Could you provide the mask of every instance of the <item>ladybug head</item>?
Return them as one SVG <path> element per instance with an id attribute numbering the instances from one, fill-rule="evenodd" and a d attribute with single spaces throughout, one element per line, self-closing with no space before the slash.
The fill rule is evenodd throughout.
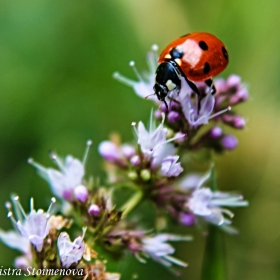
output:
<path id="1" fill-rule="evenodd" d="M 157 69 L 156 74 L 154 89 L 155 93 L 160 101 L 163 101 L 167 107 L 165 100 L 169 93 L 173 91 L 179 91 L 181 87 L 181 81 L 179 77 L 179 71 L 177 67 L 177 64 L 175 63 L 171 60 L 172 61 L 166 61 L 160 64 L 159 65 Z"/>
<path id="2" fill-rule="evenodd" d="M 153 88 L 157 97 L 160 101 L 164 101 L 168 93 L 169 92 L 167 87 L 164 85 L 160 84 L 156 82 Z"/>

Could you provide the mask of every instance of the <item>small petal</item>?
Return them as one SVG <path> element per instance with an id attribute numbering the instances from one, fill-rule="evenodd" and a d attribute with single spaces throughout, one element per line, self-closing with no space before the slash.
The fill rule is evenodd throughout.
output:
<path id="1" fill-rule="evenodd" d="M 161 167 L 161 173 L 163 176 L 170 177 L 177 177 L 182 171 L 183 173 L 183 168 L 182 168 L 180 163 L 177 163 L 179 156 L 167 156 L 163 161 Z"/>
<path id="2" fill-rule="evenodd" d="M 30 251 L 30 243 L 28 239 L 20 234 L 21 233 L 12 230 L 5 232 L 4 231 L 0 229 L 0 237 L 1 241 L 11 248 L 16 249 L 26 254 Z"/>

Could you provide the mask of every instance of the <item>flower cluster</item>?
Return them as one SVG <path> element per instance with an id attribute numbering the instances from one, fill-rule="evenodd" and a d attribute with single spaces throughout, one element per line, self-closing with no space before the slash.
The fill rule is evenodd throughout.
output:
<path id="1" fill-rule="evenodd" d="M 247 100 L 248 98 L 248 92 L 246 86 L 241 82 L 241 78 L 236 75 L 232 75 L 226 80 L 220 78 L 214 80 L 214 84 L 216 91 L 215 95 L 210 94 L 211 90 L 204 82 L 195 83 L 201 95 L 199 97 L 189 86 L 185 79 L 181 77 L 181 89 L 179 93 L 175 92 L 170 92 L 168 103 L 168 110 L 164 105 L 155 111 L 155 116 L 158 120 L 162 120 L 163 113 L 165 113 L 166 119 L 166 124 L 172 131 L 173 135 L 184 134 L 186 138 L 181 138 L 180 145 L 190 150 L 197 150 L 203 148 L 213 149 L 217 152 L 234 149 L 238 145 L 238 141 L 233 135 L 225 133 L 221 125 L 224 124 L 236 129 L 243 129 L 246 123 L 245 119 L 240 116 L 233 110 L 235 106 Z M 158 104 L 160 103 L 153 94 L 153 83 L 150 81 L 155 81 L 156 55 L 156 49 L 153 45 L 152 51 L 148 53 L 148 58 L 149 72 L 142 76 L 137 71 L 134 63 L 130 63 L 137 75 L 138 81 L 134 81 L 127 78 L 118 73 L 114 73 L 114 78 L 127 85 L 132 87 L 137 95 L 143 98 L 148 97 Z"/>
<path id="2" fill-rule="evenodd" d="M 149 127 L 146 129 L 143 123 L 139 122 L 137 127 L 135 122 L 133 125 L 137 139 L 138 147 L 134 148 L 127 144 L 118 147 L 113 141 L 104 141 L 99 146 L 99 151 L 103 158 L 123 169 L 129 170 L 128 176 L 133 180 L 148 181 L 152 180 L 155 176 L 173 177 L 177 177 L 183 170 L 179 161 L 179 156 L 175 154 L 177 149 L 171 143 L 171 142 L 184 137 L 184 135 L 178 135 L 172 138 L 168 137 L 168 129 L 164 127 L 164 113 L 163 115 L 163 119 L 161 123 L 158 127 L 155 126 L 155 122 L 153 118 L 153 114 L 151 114 Z"/>
<path id="3" fill-rule="evenodd" d="M 70 228 L 71 222 L 65 219 L 60 216 L 51 214 L 51 207 L 56 200 L 52 198 L 50 207 L 46 213 L 41 209 L 35 211 L 33 199 L 29 200 L 31 209 L 29 214 L 26 214 L 19 201 L 19 197 L 17 196 L 12 199 L 14 207 L 13 213 L 10 201 L 5 204 L 9 211 L 7 216 L 10 218 L 15 229 L 7 232 L 0 230 L 0 239 L 9 247 L 19 250 L 23 255 L 15 259 L 15 267 L 26 270 L 36 263 L 37 268 L 44 267 L 45 270 L 57 268 L 58 269 L 78 268 L 82 269 L 82 276 L 88 274 L 90 265 L 89 267 L 85 261 L 94 258 L 98 263 L 97 255 L 93 250 L 89 250 L 87 245 L 84 240 L 86 229 L 84 226 L 82 236 L 78 236 L 72 243 L 69 236 L 66 231 L 60 231 L 64 228 Z M 118 274 L 113 274 L 116 280 L 120 278 Z M 110 277 L 110 272 L 106 274 Z M 84 279 L 93 279 L 84 277 Z"/>
<path id="4" fill-rule="evenodd" d="M 52 214 L 56 199 L 52 198 L 51 207 L 46 211 L 34 209 L 33 198 L 30 202 L 30 213 L 26 214 L 17 196 L 12 198 L 12 203 L 6 203 L 7 212 L 15 231 L 0 231 L 0 239 L 11 248 L 18 249 L 24 255 L 15 259 L 15 266 L 25 269 L 31 265 L 48 268 L 83 269 L 83 279 L 103 280 L 107 279 L 120 280 L 120 274 L 106 272 L 105 261 L 98 253 L 105 250 L 113 256 L 123 256 L 125 251 L 133 255 L 141 262 L 145 262 L 149 258 L 167 267 L 174 265 L 186 267 L 187 263 L 175 257 L 175 248 L 169 243 L 175 241 L 182 242 L 191 240 L 192 236 L 175 234 L 176 226 L 169 228 L 170 217 L 177 224 L 187 227 L 197 225 L 214 225 L 232 234 L 237 232 L 231 225 L 233 214 L 228 208 L 248 206 L 248 202 L 237 194 L 220 191 L 213 187 L 216 183 L 214 173 L 213 160 L 206 160 L 210 170 L 205 171 L 205 175 L 197 174 L 190 166 L 190 154 L 213 150 L 217 152 L 234 149 L 238 142 L 234 136 L 224 132 L 224 124 L 239 130 L 245 126 L 245 120 L 235 112 L 235 105 L 248 100 L 248 92 L 238 76 L 232 74 L 227 80 L 219 79 L 214 81 L 216 95 L 210 94 L 211 90 L 203 83 L 196 83 L 201 96 L 193 92 L 185 80 L 181 78 L 181 88 L 179 93 L 171 93 L 168 101 L 168 109 L 162 105 L 155 111 L 151 110 L 150 121 L 146 127 L 142 121 L 132 123 L 136 139 L 130 143 L 121 143 L 118 136 L 100 143 L 97 150 L 104 160 L 108 179 L 104 183 L 97 179 L 88 179 L 85 173 L 85 166 L 92 141 L 88 141 L 85 153 L 82 161 L 68 154 L 64 159 L 52 152 L 51 157 L 57 168 L 45 167 L 30 158 L 28 161 L 49 185 L 52 192 L 60 202 L 56 208 L 63 216 Z M 153 93 L 153 87 L 157 62 L 156 45 L 148 55 L 150 73 L 142 77 L 136 69 L 134 61 L 130 63 L 140 81 L 134 81 L 126 78 L 118 73 L 113 74 L 115 78 L 133 88 L 137 95 L 143 98 L 149 96 L 158 106 L 159 102 Z M 151 210 L 156 218 L 153 230 L 147 224 L 149 218 L 137 210 L 144 200 L 155 205 Z M 82 230 L 82 235 L 71 241 L 70 235 L 75 234 L 74 228 Z M 124 195 L 118 190 L 125 188 L 129 191 Z M 161 225 L 157 222 L 161 219 Z"/>

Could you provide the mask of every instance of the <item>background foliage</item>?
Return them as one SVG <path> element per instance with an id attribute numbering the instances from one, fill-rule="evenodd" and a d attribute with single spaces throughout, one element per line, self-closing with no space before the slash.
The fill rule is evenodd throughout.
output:
<path id="1" fill-rule="evenodd" d="M 139 1 L 127 0 L 110 1 L 36 0 L 15 1 L 1 0 L 0 5 L 0 168 L 1 189 L 0 205 L 4 204 L 11 192 L 19 193 L 23 205 L 27 206 L 29 197 L 34 196 L 36 207 L 47 208 L 51 194 L 48 187 L 25 161 L 31 156 L 46 166 L 52 165 L 47 155 L 50 149 L 54 149 L 61 155 L 72 154 L 77 157 L 82 156 L 87 138 L 94 142 L 87 167 L 88 174 L 102 177 L 101 160 L 97 153 L 97 145 L 113 131 L 119 131 L 125 141 L 132 140 L 131 121 L 147 121 L 152 103 L 140 99 L 128 88 L 110 78 L 115 70 L 134 78 L 128 63 L 132 58 L 140 69 L 146 67 L 144 60 L 146 51 L 156 42 L 161 49 L 172 40 L 191 31 L 205 31 L 215 34 L 225 42 L 230 54 L 230 64 L 222 76 L 227 77 L 231 72 L 240 75 L 249 86 L 251 99 L 239 109 L 248 120 L 247 130 L 235 133 L 241 143 L 235 151 L 216 157 L 219 187 L 223 190 L 239 190 L 250 202 L 250 208 L 237 210 L 234 224 L 242 231 L 239 237 L 226 237 L 226 247 L 229 279 L 280 279 L 280 222 L 279 138 L 280 70 L 279 1 L 203 0 L 143 0 Z M 183 279 L 199 279 L 203 254 L 204 238 L 194 228 L 195 240 L 179 251 L 179 257 L 188 261 L 191 265 L 185 270 Z M 131 279 L 137 270 L 139 279 L 173 279 L 164 268 L 151 262 L 147 265 L 140 264 L 131 257 L 128 263 L 117 264 L 113 269 L 125 271 L 124 279 Z M 17 253 L 0 243 L 0 265 L 9 266 Z M 0 212 L 0 227 L 10 229 L 4 205 Z"/>

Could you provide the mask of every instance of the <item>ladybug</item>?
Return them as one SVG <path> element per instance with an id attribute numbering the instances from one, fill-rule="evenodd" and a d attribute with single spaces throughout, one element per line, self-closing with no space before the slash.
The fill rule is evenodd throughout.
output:
<path id="1" fill-rule="evenodd" d="M 159 63 L 156 74 L 154 89 L 156 95 L 159 100 L 164 102 L 166 107 L 168 108 L 165 98 L 167 97 L 170 92 L 179 92 L 181 88 L 181 78 L 183 77 L 194 92 L 201 98 L 201 95 L 197 87 L 194 82 L 205 82 L 211 89 L 211 94 L 215 94 L 216 90 L 211 79 L 225 69 L 229 61 L 228 53 L 224 44 L 215 36 L 211 34 L 203 32 L 195 32 L 183 36 L 170 43 L 161 53 L 158 61 Z"/>

